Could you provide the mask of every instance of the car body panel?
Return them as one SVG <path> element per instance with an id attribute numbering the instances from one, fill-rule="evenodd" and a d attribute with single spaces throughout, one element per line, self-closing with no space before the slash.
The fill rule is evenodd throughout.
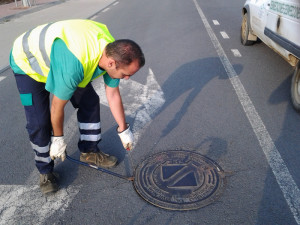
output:
<path id="1" fill-rule="evenodd" d="M 249 18 L 251 31 L 253 35 L 257 36 L 266 44 L 283 57 L 293 66 L 297 64 L 300 58 L 300 0 L 247 0 L 243 8 L 243 12 L 247 11 Z"/>

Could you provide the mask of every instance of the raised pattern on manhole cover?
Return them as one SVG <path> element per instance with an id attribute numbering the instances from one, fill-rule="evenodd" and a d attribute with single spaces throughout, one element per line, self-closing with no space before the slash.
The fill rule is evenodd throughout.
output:
<path id="1" fill-rule="evenodd" d="M 224 172 L 218 164 L 212 160 L 198 153 L 192 151 L 178 150 L 171 150 L 158 153 L 150 156 L 136 167 L 135 174 L 134 186 L 139 195 L 148 202 L 159 207 L 171 210 L 189 210 L 201 208 L 215 201 L 222 193 L 225 183 L 225 179 Z"/>

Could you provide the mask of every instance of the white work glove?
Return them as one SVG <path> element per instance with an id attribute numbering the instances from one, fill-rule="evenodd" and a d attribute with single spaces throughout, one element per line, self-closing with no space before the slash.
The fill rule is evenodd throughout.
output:
<path id="1" fill-rule="evenodd" d="M 50 152 L 50 156 L 52 160 L 53 160 L 57 158 L 61 158 L 62 161 L 64 161 L 66 157 L 66 153 L 65 152 L 67 144 L 64 141 L 64 137 L 62 136 L 52 136 L 51 139 Z"/>
<path id="2" fill-rule="evenodd" d="M 127 129 L 123 130 L 125 131 L 119 132 L 119 127 L 117 128 L 118 134 L 125 149 L 130 151 L 132 149 L 133 145 L 133 135 L 130 129 L 130 128 L 129 124 L 125 124 L 127 125 Z"/>

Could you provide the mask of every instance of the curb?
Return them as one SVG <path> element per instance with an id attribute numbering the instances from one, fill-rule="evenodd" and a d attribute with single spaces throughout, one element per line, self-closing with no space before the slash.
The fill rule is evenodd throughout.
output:
<path id="1" fill-rule="evenodd" d="M 8 66 L 6 66 L 2 68 L 0 68 L 0 74 L 1 74 L 10 68 L 9 64 Z"/>
<path id="2" fill-rule="evenodd" d="M 66 2 L 68 0 L 58 0 L 60 1 L 56 1 L 43 4 L 39 6 L 33 7 L 35 8 L 27 9 L 26 11 L 20 12 L 16 14 L 11 15 L 0 18 L 0 23 L 3 23 L 8 22 L 12 19 L 14 18 L 18 18 L 24 15 L 39 11 L 46 8 Z"/>

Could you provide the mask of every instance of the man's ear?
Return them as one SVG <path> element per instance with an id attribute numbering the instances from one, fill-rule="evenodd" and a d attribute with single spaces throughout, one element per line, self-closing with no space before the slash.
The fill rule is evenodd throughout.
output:
<path id="1" fill-rule="evenodd" d="M 108 59 L 108 63 L 107 64 L 108 68 L 114 68 L 116 63 L 114 59 L 110 57 Z"/>

